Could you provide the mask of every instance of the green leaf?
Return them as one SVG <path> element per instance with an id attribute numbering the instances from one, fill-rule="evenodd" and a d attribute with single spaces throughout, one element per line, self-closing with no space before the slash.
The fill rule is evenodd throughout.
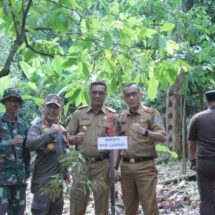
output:
<path id="1" fill-rule="evenodd" d="M 175 26 L 175 24 L 168 22 L 166 22 L 161 26 L 160 31 L 163 32 L 167 32 L 173 30 L 173 29 Z"/>
<path id="2" fill-rule="evenodd" d="M 166 43 L 166 51 L 171 55 L 172 55 L 175 53 L 173 52 L 179 49 L 179 46 L 175 41 L 171 40 L 167 40 Z"/>
<path id="3" fill-rule="evenodd" d="M 55 56 L 55 57 L 52 61 L 52 65 L 54 70 L 58 73 L 62 73 L 63 68 L 62 67 L 63 58 L 59 56 Z"/>
<path id="4" fill-rule="evenodd" d="M 159 152 L 165 152 L 170 154 L 172 158 L 173 157 L 175 159 L 179 158 L 178 157 L 177 153 L 174 151 L 170 151 L 168 147 L 164 145 L 158 144 L 156 144 L 156 151 Z"/>
<path id="5" fill-rule="evenodd" d="M 28 64 L 24 61 L 22 61 L 21 60 L 20 65 L 24 73 L 29 80 L 30 80 L 31 76 L 31 75 L 34 71 L 34 68 L 33 68 Z"/>
<path id="6" fill-rule="evenodd" d="M 159 84 L 158 80 L 156 80 L 154 76 L 149 80 L 148 84 L 147 93 L 148 97 L 152 100 L 156 98 L 158 85 Z"/>
<path id="7" fill-rule="evenodd" d="M 110 49 L 110 48 L 112 44 L 112 39 L 110 35 L 111 34 L 105 34 L 104 38 L 104 42 L 103 42 L 105 50 L 106 49 Z"/>

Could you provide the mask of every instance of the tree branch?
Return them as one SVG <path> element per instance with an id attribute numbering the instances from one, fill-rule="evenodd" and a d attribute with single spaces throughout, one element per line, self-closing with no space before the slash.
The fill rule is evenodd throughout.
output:
<path id="1" fill-rule="evenodd" d="M 12 46 L 11 47 L 10 51 L 3 68 L 0 72 L 0 78 L 5 76 L 9 74 L 10 72 L 10 67 L 14 57 L 19 47 L 24 43 L 25 39 L 25 30 L 27 15 L 32 4 L 32 1 L 34 0 L 29 0 L 27 4 L 26 8 L 23 12 L 23 16 L 22 20 L 21 31 L 19 34 L 18 29 L 14 28 L 17 30 L 16 33 L 17 37 Z M 16 21 L 17 20 L 13 19 L 14 25 L 15 27 L 16 25 Z M 10 6 L 12 6 L 11 4 Z M 12 15 L 13 17 L 13 14 Z"/>
<path id="2" fill-rule="evenodd" d="M 13 21 L 16 34 L 17 39 L 19 35 L 17 24 L 17 21 L 15 15 L 12 10 L 12 5 L 10 0 L 9 1 L 9 6 L 11 7 L 11 11 L 10 9 Z"/>
<path id="3" fill-rule="evenodd" d="M 36 50 L 33 46 L 30 45 L 27 39 L 27 37 L 25 37 L 25 44 L 27 48 L 28 48 L 32 51 L 36 53 L 44 56 L 51 57 L 53 58 L 54 56 L 54 54 L 47 53 L 40 51 Z"/>

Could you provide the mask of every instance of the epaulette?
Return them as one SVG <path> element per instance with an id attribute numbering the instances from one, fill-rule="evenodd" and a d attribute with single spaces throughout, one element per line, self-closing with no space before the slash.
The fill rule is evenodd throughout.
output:
<path id="1" fill-rule="evenodd" d="M 112 108 L 108 107 L 105 107 L 107 110 L 113 113 L 116 113 L 116 110 Z"/>
<path id="2" fill-rule="evenodd" d="M 148 108 L 148 107 L 144 109 L 144 111 L 150 114 L 153 114 L 155 111 L 156 110 L 152 108 Z"/>
<path id="3" fill-rule="evenodd" d="M 76 109 L 82 109 L 88 107 L 88 105 L 84 105 L 86 106 L 81 106 Z"/>

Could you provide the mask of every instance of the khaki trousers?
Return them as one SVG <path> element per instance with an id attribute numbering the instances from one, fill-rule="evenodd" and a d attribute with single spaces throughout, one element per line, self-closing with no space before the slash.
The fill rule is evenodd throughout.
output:
<path id="1" fill-rule="evenodd" d="M 105 160 L 94 163 L 89 163 L 86 167 L 86 175 L 85 175 L 88 179 L 93 181 L 97 180 L 101 181 L 107 185 L 106 189 L 100 186 L 93 189 L 93 195 L 95 206 L 95 215 L 107 215 L 108 213 L 109 190 L 110 179 L 109 174 L 109 168 L 110 164 L 108 159 L 105 159 Z M 76 192 L 71 195 L 70 202 L 70 215 L 83 215 L 85 214 L 89 198 L 90 193 L 90 189 L 84 189 L 82 184 L 78 183 L 78 180 L 80 183 L 80 179 L 76 176 L 74 178 L 74 182 L 73 182 L 76 187 Z"/>
<path id="2" fill-rule="evenodd" d="M 153 160 L 151 161 L 147 161 L 136 163 L 128 163 L 122 162 L 121 169 L 121 184 L 123 199 L 125 210 L 126 215 L 136 215 L 139 204 L 140 201 L 145 215 L 158 215 L 159 213 L 156 200 L 156 191 L 157 175 L 157 171 Z"/>

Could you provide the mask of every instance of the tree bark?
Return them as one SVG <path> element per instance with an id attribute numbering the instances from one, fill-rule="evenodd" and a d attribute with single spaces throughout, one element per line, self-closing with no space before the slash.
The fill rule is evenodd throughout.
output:
<path id="1" fill-rule="evenodd" d="M 166 106 L 166 121 L 167 139 L 167 143 L 169 148 L 176 151 L 180 158 L 182 154 L 182 125 L 183 115 L 182 117 L 183 110 L 183 106 L 182 102 L 183 100 L 183 96 L 181 92 L 181 89 L 184 81 L 185 73 L 182 72 L 177 78 L 175 82 L 169 89 L 167 93 Z"/>

